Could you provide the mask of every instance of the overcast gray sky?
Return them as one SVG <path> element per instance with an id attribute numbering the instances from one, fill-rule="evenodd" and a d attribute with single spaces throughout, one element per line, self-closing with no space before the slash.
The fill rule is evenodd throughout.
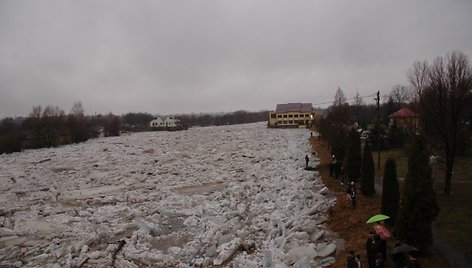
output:
<path id="1" fill-rule="evenodd" d="M 277 103 L 300 102 L 322 103 L 333 100 L 336 89 L 340 85 L 347 98 L 353 98 L 357 91 L 361 95 L 371 95 L 378 90 L 387 95 L 395 84 L 407 85 L 406 73 L 415 60 L 430 60 L 457 49 L 472 57 L 472 0 L 449 1 L 425 0 L 317 0 L 309 1 L 287 0 L 139 1 L 131 0 L 87 1 L 47 0 L 35 1 L 1 0 L 0 5 L 0 116 L 27 116 L 35 105 L 54 105 L 69 113 L 74 101 L 81 101 L 87 114 L 141 112 L 160 114 L 212 112 L 229 112 L 241 109 L 250 111 L 273 110 Z M 373 101 L 370 96 L 364 102 Z"/>

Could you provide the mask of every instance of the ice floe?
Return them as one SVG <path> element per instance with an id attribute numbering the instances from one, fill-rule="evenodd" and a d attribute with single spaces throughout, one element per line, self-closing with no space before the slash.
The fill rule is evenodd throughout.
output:
<path id="1" fill-rule="evenodd" d="M 227 126 L 194 128 L 178 132 L 147 132 L 90 140 L 83 143 L 55 148 L 32 150 L 0 156 L 0 266 L 23 267 L 107 267 L 113 264 L 117 267 L 165 266 L 170 267 L 218 266 L 249 267 L 321 267 L 333 263 L 336 245 L 333 237 L 324 225 L 331 200 L 316 170 L 305 170 L 305 154 L 311 155 L 310 166 L 316 167 L 319 161 L 312 155 L 308 139 L 311 133 L 305 129 L 267 129 L 264 123 Z"/>

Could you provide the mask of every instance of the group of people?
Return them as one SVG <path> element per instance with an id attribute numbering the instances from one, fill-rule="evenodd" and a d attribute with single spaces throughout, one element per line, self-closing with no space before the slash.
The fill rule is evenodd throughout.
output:
<path id="1" fill-rule="evenodd" d="M 338 160 L 334 154 L 332 157 L 332 159 L 329 165 L 329 170 L 330 176 L 337 180 L 339 179 L 342 186 L 344 184 L 345 176 L 345 169 L 346 169 L 345 165 L 343 165 L 342 161 Z"/>
<path id="2" fill-rule="evenodd" d="M 387 256 L 387 241 L 374 231 L 371 231 L 365 245 L 366 253 L 367 251 L 367 260 L 368 268 L 384 268 Z M 394 254 L 390 256 L 395 265 L 395 268 L 420 268 L 419 263 L 411 252 L 408 253 Z M 345 175 L 346 166 L 333 155 L 329 167 L 329 175 L 336 180 L 340 179 L 340 184 L 344 185 L 346 173 Z M 360 254 L 356 254 L 352 249 L 348 254 L 347 259 L 347 268 L 362 268 L 362 264 Z M 348 185 L 346 192 L 352 203 L 352 208 L 356 209 L 357 191 L 355 182 L 351 181 Z M 306 165 L 308 168 L 309 160 L 308 153 L 305 157 Z M 396 247 L 400 246 L 401 242 L 397 242 Z"/>
<path id="3" fill-rule="evenodd" d="M 367 254 L 367 260 L 368 268 L 383 268 L 385 265 L 387 254 L 387 244 L 386 240 L 373 231 L 369 233 L 369 236 L 366 242 L 365 247 Z M 400 252 L 395 253 L 395 249 L 405 244 L 401 241 L 397 241 L 394 249 L 392 254 L 390 254 L 392 260 L 394 264 L 395 268 L 421 268 L 419 263 L 412 252 Z M 347 268 L 363 268 L 360 260 L 360 255 L 351 250 L 348 254 L 346 260 Z"/>
<path id="4" fill-rule="evenodd" d="M 361 268 L 362 266 L 360 258 L 360 254 L 356 254 L 355 251 L 351 250 L 352 251 L 349 251 L 347 259 L 347 268 Z"/>
<path id="5" fill-rule="evenodd" d="M 331 177 L 334 177 L 335 180 L 340 180 L 340 185 L 344 185 L 345 176 L 345 172 L 346 168 L 341 161 L 338 160 L 334 154 L 332 157 L 331 163 L 329 165 L 329 172 Z M 357 192 L 355 182 L 351 181 L 348 186 L 346 192 L 348 196 L 352 203 L 352 208 L 355 209 L 356 207 L 357 196 Z"/>

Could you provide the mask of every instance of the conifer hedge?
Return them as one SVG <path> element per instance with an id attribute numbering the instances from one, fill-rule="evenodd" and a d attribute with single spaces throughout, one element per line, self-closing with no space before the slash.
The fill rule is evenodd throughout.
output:
<path id="1" fill-rule="evenodd" d="M 389 158 L 385 163 L 382 192 L 381 207 L 381 213 L 391 217 L 385 222 L 391 226 L 395 223 L 399 207 L 400 197 L 399 185 L 397 175 L 396 166 L 396 162 L 393 158 Z"/>
<path id="2" fill-rule="evenodd" d="M 361 191 L 363 195 L 371 197 L 375 194 L 375 172 L 374 163 L 371 150 L 370 149 L 368 142 L 365 143 L 362 161 L 362 168 Z"/>
<path id="3" fill-rule="evenodd" d="M 346 161 L 347 175 L 348 180 L 352 181 L 357 182 L 361 175 L 361 167 L 362 163 L 361 152 L 361 148 L 360 135 L 355 128 L 352 128 L 349 134 L 348 140 L 347 157 Z"/>
<path id="4" fill-rule="evenodd" d="M 433 189 L 432 172 L 429 163 L 429 153 L 423 139 L 417 136 L 413 143 L 411 153 L 408 160 L 408 170 L 404 185 L 403 195 L 397 217 L 395 226 L 396 232 L 399 238 L 407 242 L 408 244 L 416 246 L 422 253 L 428 253 L 433 241 L 431 223 L 437 217 L 439 210 L 435 193 Z"/>

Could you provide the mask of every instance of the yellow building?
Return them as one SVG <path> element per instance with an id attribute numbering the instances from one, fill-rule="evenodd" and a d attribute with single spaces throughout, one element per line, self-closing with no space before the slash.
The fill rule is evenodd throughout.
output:
<path id="1" fill-rule="evenodd" d="M 286 104 L 277 104 L 276 111 L 274 112 L 270 112 L 269 115 L 268 127 L 281 128 L 292 128 L 296 127 L 303 128 L 311 128 L 312 124 L 315 117 L 315 113 L 311 103 L 290 103 Z"/>

